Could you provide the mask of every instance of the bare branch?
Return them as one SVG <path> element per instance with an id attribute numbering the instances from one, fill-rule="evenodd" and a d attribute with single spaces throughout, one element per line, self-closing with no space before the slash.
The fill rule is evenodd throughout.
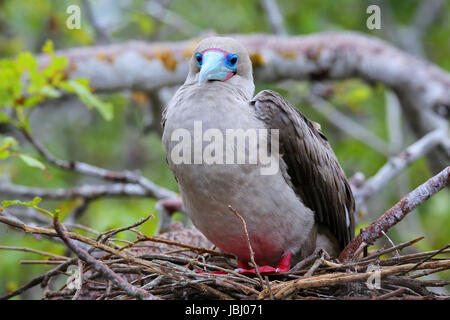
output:
<path id="1" fill-rule="evenodd" d="M 0 300 L 6 300 L 18 295 L 31 288 L 39 284 L 40 284 L 47 279 L 52 276 L 66 270 L 70 265 L 76 262 L 77 258 L 73 258 L 63 263 L 41 275 L 33 279 L 29 282 L 18 289 L 3 296 L 0 296 Z"/>
<path id="2" fill-rule="evenodd" d="M 328 119 L 331 124 L 352 137 L 363 143 L 383 155 L 388 156 L 389 154 L 388 145 L 381 139 L 352 119 L 344 114 L 340 112 L 325 100 L 318 96 L 313 94 L 310 94 L 304 98 L 310 104 L 321 114 Z"/>
<path id="3" fill-rule="evenodd" d="M 108 170 L 85 163 L 76 161 L 66 161 L 58 159 L 48 152 L 31 134 L 24 130 L 21 130 L 25 137 L 33 146 L 47 161 L 56 166 L 63 169 L 76 172 L 87 175 L 101 178 L 106 180 L 127 183 L 131 185 L 136 184 L 146 190 L 145 195 L 159 199 L 176 197 L 176 193 L 156 185 L 152 182 L 144 177 L 130 171 L 118 172 Z M 87 195 L 82 197 L 89 198 L 96 197 L 95 193 L 91 196 Z M 105 192 L 96 189 L 97 193 Z M 108 188 L 105 186 L 98 186 L 101 188 Z M 82 195 L 74 195 L 78 197 Z M 111 190 L 113 189 L 109 188 L 107 189 Z"/>
<path id="4" fill-rule="evenodd" d="M 280 35 L 286 35 L 287 33 L 284 21 L 278 5 L 276 1 L 277 0 L 261 0 L 261 4 L 266 14 L 271 26 L 274 33 Z"/>
<path id="5" fill-rule="evenodd" d="M 403 198 L 376 221 L 366 228 L 363 228 L 358 236 L 351 241 L 341 253 L 339 259 L 341 261 L 348 261 L 363 242 L 369 245 L 374 243 L 379 238 L 388 230 L 405 217 L 410 212 L 433 195 L 441 190 L 449 184 L 450 180 L 450 165 L 437 175 L 433 177 L 415 189 Z"/>
<path id="6" fill-rule="evenodd" d="M 63 230 L 63 227 L 57 218 L 55 216 L 54 221 L 54 226 L 57 233 L 67 246 L 71 250 L 82 260 L 85 262 L 108 279 L 118 287 L 126 292 L 132 297 L 140 299 L 148 299 L 153 300 L 158 299 L 148 292 L 140 288 L 134 286 L 129 283 L 123 279 L 108 267 L 107 265 L 91 256 L 88 252 L 77 246 L 73 241 L 68 238 Z"/>
<path id="7" fill-rule="evenodd" d="M 391 179 L 399 174 L 410 164 L 423 156 L 433 148 L 437 146 L 441 142 L 445 135 L 444 131 L 438 129 L 429 133 L 413 144 L 396 156 L 391 158 L 375 175 L 366 181 L 362 187 L 356 190 L 355 195 L 355 199 L 358 207 L 359 206 L 364 203 L 369 198 L 381 190 Z"/>
<path id="8" fill-rule="evenodd" d="M 335 32 L 298 36 L 248 35 L 230 35 L 247 47 L 254 63 L 255 70 L 254 74 L 257 81 L 277 81 L 285 79 L 340 79 L 357 77 L 372 83 L 381 82 L 395 92 L 399 98 L 406 120 L 416 136 L 420 137 L 433 130 L 447 127 L 446 112 L 450 107 L 450 76 L 448 72 L 422 59 L 410 55 L 377 38 L 352 32 Z M 105 46 L 75 48 L 57 52 L 58 55 L 66 55 L 71 63 L 68 72 L 70 77 L 85 77 L 90 79 L 90 84 L 99 91 L 108 91 L 124 89 L 149 90 L 182 84 L 188 72 L 188 62 L 198 39 L 184 41 L 159 43 L 130 42 Z M 446 138 L 445 146 L 432 151 L 427 157 L 434 172 L 438 172 L 449 163 L 450 139 Z M 38 60 L 44 65 L 50 61 L 48 55 L 41 55 Z"/>
<path id="9" fill-rule="evenodd" d="M 250 253 L 250 259 L 255 268 L 255 272 L 259 279 L 260 280 L 261 288 L 264 288 L 264 282 L 261 275 L 258 270 L 258 266 L 255 261 L 253 248 L 252 248 L 248 231 L 246 223 L 244 218 L 240 215 L 236 209 L 235 209 L 230 205 L 228 205 L 228 207 L 236 216 L 241 222 L 249 251 Z"/>
<path id="10" fill-rule="evenodd" d="M 68 189 L 59 188 L 55 189 L 50 189 L 35 187 L 30 187 L 12 184 L 0 184 L 0 193 L 14 195 L 24 197 L 38 197 L 50 199 L 72 199 L 80 197 L 87 199 L 94 199 L 100 197 L 118 197 L 122 196 L 141 197 L 151 197 L 152 193 L 145 189 L 141 186 L 136 184 L 129 184 L 115 183 L 117 184 L 103 185 L 84 185 Z"/>
<path id="11" fill-rule="evenodd" d="M 86 15 L 96 34 L 96 41 L 101 44 L 106 44 L 111 42 L 107 33 L 98 23 L 93 11 L 90 3 L 89 0 L 82 0 L 83 8 Z"/>
<path id="12" fill-rule="evenodd" d="M 176 13 L 168 9 L 156 1 L 149 1 L 146 7 L 146 11 L 149 15 L 158 20 L 172 27 L 176 28 L 176 30 L 187 36 L 192 36 L 201 33 L 199 28 Z"/>

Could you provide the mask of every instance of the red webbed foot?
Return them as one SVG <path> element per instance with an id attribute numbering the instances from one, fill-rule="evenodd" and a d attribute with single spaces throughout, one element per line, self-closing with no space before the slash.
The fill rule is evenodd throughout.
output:
<path id="1" fill-rule="evenodd" d="M 293 254 L 292 253 L 288 253 L 284 255 L 283 255 L 280 261 L 277 265 L 276 267 L 269 266 L 267 265 L 258 267 L 258 272 L 261 274 L 267 274 L 287 272 L 290 270 L 290 266 Z M 238 268 L 236 271 L 242 274 L 256 274 L 256 272 L 255 268 L 251 268 L 248 264 L 247 262 L 244 262 L 238 259 Z"/>

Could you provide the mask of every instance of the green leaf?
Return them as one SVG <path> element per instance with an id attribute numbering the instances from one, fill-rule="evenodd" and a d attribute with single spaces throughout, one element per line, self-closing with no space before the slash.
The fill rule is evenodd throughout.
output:
<path id="1" fill-rule="evenodd" d="M 85 79 L 78 79 L 74 80 L 70 80 L 67 82 L 61 83 L 60 86 L 67 91 L 76 93 L 81 101 L 89 108 L 95 108 L 102 116 L 105 120 L 109 121 L 113 119 L 113 108 L 112 104 L 103 102 L 98 98 L 92 94 L 89 88 L 88 83 Z"/>
<path id="2" fill-rule="evenodd" d="M 28 166 L 44 170 L 46 169 L 46 167 L 43 163 L 36 159 L 28 155 L 24 154 L 19 154 L 19 156 Z"/>
<path id="3" fill-rule="evenodd" d="M 20 70 L 26 70 L 30 71 L 34 70 L 38 67 L 38 63 L 34 56 L 29 52 L 20 52 L 17 58 L 17 63 Z"/>
<path id="4" fill-rule="evenodd" d="M 54 46 L 52 41 L 51 40 L 47 40 L 43 47 L 42 48 L 42 52 L 46 53 L 50 55 L 53 55 L 54 51 Z"/>
<path id="5" fill-rule="evenodd" d="M 4 208 L 8 207 L 12 205 L 24 205 L 28 206 L 28 203 L 20 201 L 21 200 L 5 200 L 1 202 L 2 208 Z"/>
<path id="6" fill-rule="evenodd" d="M 36 206 L 40 203 L 42 199 L 40 197 L 36 197 L 32 200 L 31 205 Z"/>
<path id="7" fill-rule="evenodd" d="M 49 85 L 44 85 L 44 86 L 40 88 L 39 92 L 44 95 L 51 98 L 58 98 L 62 95 L 61 94 L 58 90 L 53 87 Z"/>
<path id="8" fill-rule="evenodd" d="M 0 123 L 6 123 L 10 121 L 12 119 L 9 116 L 4 113 L 0 111 Z"/>
<path id="9" fill-rule="evenodd" d="M 28 202 L 24 202 L 19 200 L 5 200 L 1 202 L 2 207 L 0 209 L 8 207 L 12 205 L 21 205 L 34 208 L 35 209 L 51 217 L 53 217 L 53 213 L 45 209 L 41 208 L 37 206 L 41 201 L 41 197 L 35 197 L 32 201 Z"/>
<path id="10" fill-rule="evenodd" d="M 17 142 L 14 138 L 9 136 L 3 137 L 0 136 L 0 159 L 5 159 L 11 156 L 12 151 L 14 151 L 18 143 Z"/>

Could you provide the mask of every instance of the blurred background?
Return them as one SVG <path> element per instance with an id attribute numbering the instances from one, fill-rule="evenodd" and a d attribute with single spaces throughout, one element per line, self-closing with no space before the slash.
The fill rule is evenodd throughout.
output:
<path id="1" fill-rule="evenodd" d="M 118 43 L 134 40 L 153 42 L 176 41 L 197 38 L 209 33 L 226 34 L 273 33 L 291 35 L 302 35 L 328 31 L 357 31 L 383 39 L 411 54 L 422 57 L 450 72 L 450 1 L 389 0 L 379 1 L 341 0 L 262 1 L 218 0 L 164 0 L 160 1 L 100 0 L 71 1 L 59 0 L 22 1 L 0 0 L 0 59 L 13 59 L 23 51 L 38 55 L 50 40 L 55 50 Z M 87 108 L 78 95 L 57 96 L 37 102 L 28 115 L 33 134 L 46 149 L 59 159 L 83 161 L 110 170 L 136 170 L 159 186 L 177 192 L 177 185 L 166 163 L 161 143 L 160 113 L 177 87 L 170 87 L 151 92 L 127 90 L 94 93 L 105 108 L 111 108 L 111 117 Z M 390 157 L 397 154 L 417 140 L 405 123 L 394 95 L 381 84 L 369 85 L 357 79 L 320 83 L 334 94 L 319 109 L 305 95 L 314 85 L 305 81 L 286 81 L 274 83 L 256 83 L 256 90 L 272 89 L 281 93 L 310 119 L 320 123 L 348 177 L 362 172 L 367 179 L 377 173 Z M 50 210 L 59 209 L 64 218 L 82 205 L 82 212 L 75 222 L 101 232 L 130 224 L 154 212 L 155 217 L 141 227 L 146 234 L 154 234 L 159 226 L 154 199 L 138 197 L 100 197 L 84 203 L 82 199 L 52 200 L 44 199 L 40 206 Z M 388 233 L 395 244 L 424 235 L 425 239 L 416 245 L 417 250 L 437 250 L 450 243 L 450 199 L 448 189 L 434 196 Z M 45 164 L 46 170 L 40 169 L 38 164 L 15 157 L 4 157 L 0 162 L 0 179 L 17 185 L 51 188 L 66 188 L 93 183 L 99 180 Z M 358 230 L 386 211 L 403 196 L 433 175 L 425 158 L 420 158 L 367 202 L 359 213 Z M 24 260 L 38 259 L 34 253 L 0 250 L 0 295 L 10 290 L 14 290 L 50 267 L 42 264 L 20 264 Z M 27 247 L 61 254 L 66 250 L 63 245 L 44 238 L 29 236 L 0 224 L 0 246 Z M 43 159 L 21 134 L 0 118 L 0 136 L 12 136 L 17 143 L 17 150 L 43 163 Z M 364 138 L 346 131 L 333 116 L 331 110 L 359 124 L 366 132 Z M 382 10 L 382 29 L 367 29 L 367 6 L 377 4 Z M 81 29 L 69 30 L 66 26 L 69 5 L 79 5 L 82 15 Z M 0 200 L 16 200 L 28 201 L 33 198 L 0 194 Z M 11 209 L 19 216 L 26 216 L 30 208 L 19 207 Z M 23 297 L 30 298 L 38 296 L 38 288 L 27 293 Z M 173 219 L 182 220 L 182 213 L 176 213 Z"/>

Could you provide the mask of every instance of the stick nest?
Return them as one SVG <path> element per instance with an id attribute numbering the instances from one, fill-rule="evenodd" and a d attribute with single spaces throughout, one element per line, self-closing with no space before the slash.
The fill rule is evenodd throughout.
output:
<path id="1" fill-rule="evenodd" d="M 349 262 L 343 263 L 329 258 L 326 252 L 320 249 L 285 273 L 269 275 L 246 276 L 235 272 L 237 265 L 233 256 L 219 251 L 196 229 L 178 227 L 151 239 L 135 228 L 149 218 L 130 226 L 97 234 L 96 238 L 83 236 L 74 232 L 58 230 L 62 225 L 51 228 L 36 228 L 27 232 L 56 236 L 62 231 L 65 242 L 76 255 L 72 257 L 57 256 L 49 254 L 44 263 L 55 264 L 54 268 L 3 298 L 9 298 L 39 284 L 44 288 L 44 299 L 230 299 L 312 299 L 316 300 L 329 299 L 335 300 L 346 299 L 450 299 L 448 295 L 436 292 L 435 288 L 448 286 L 450 281 L 440 280 L 424 280 L 423 277 L 450 269 L 450 250 L 448 246 L 435 251 L 400 254 L 406 248 L 410 253 L 414 243 L 420 241 L 423 237 L 391 247 L 366 252 L 361 249 Z M 114 236 L 127 230 L 136 233 L 136 240 L 131 242 L 119 240 Z M 86 252 L 90 258 L 86 260 Z"/>

